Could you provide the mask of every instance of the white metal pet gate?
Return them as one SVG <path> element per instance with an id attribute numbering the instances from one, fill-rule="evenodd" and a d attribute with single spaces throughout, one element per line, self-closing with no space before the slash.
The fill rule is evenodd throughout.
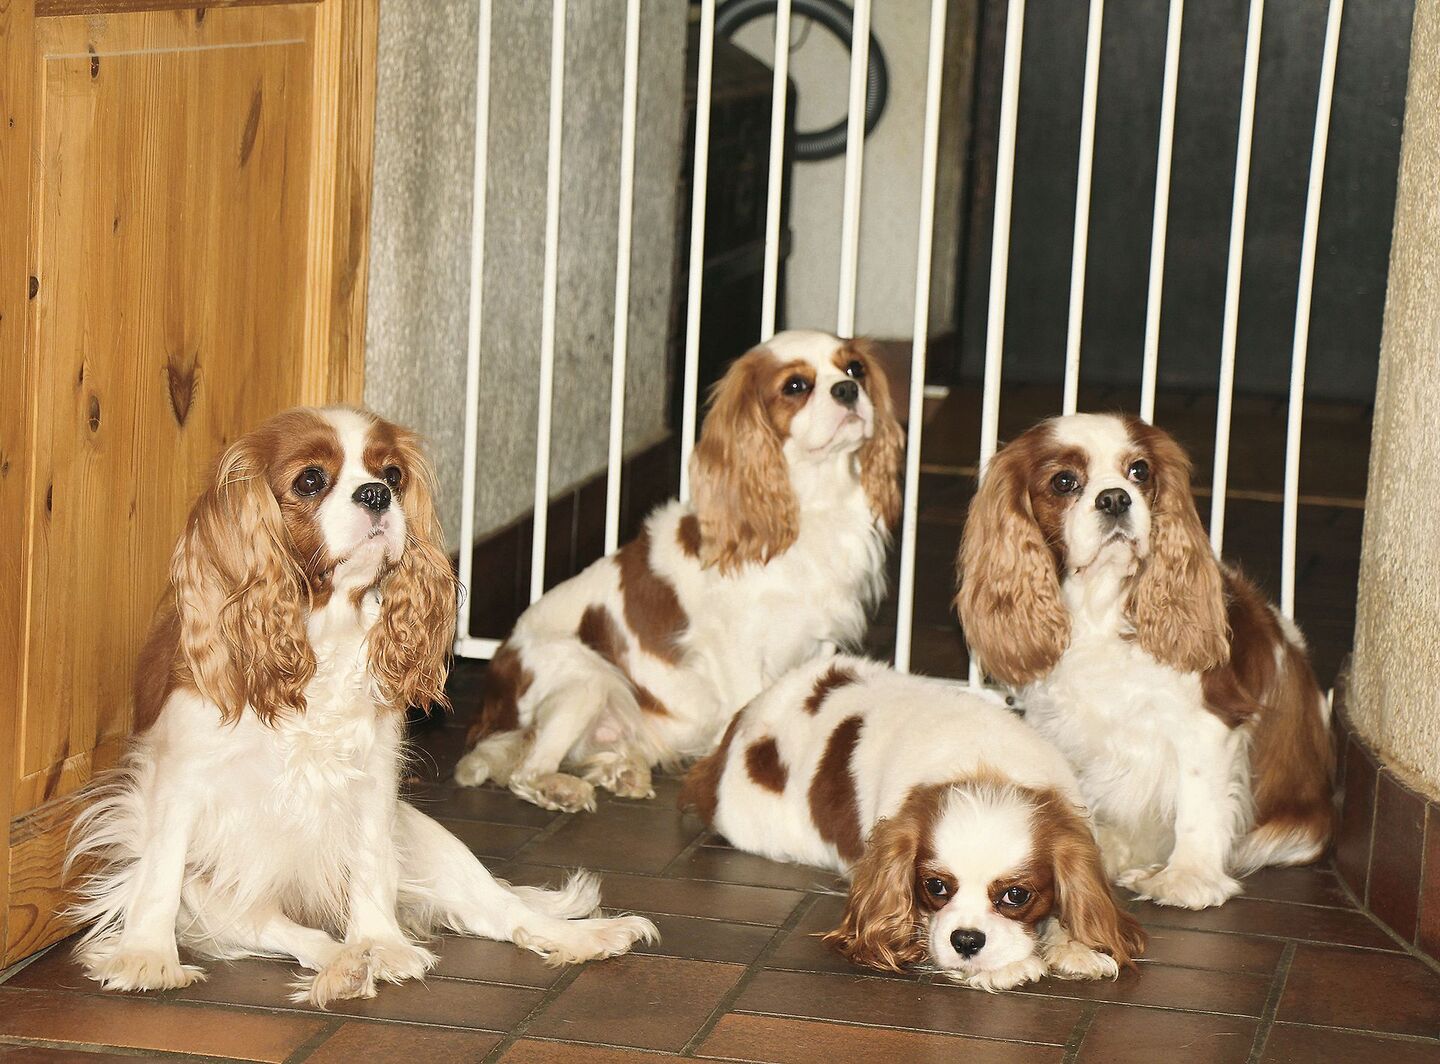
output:
<path id="1" fill-rule="evenodd" d="M 908 669 L 913 621 L 918 494 L 943 50 L 948 0 L 931 0 L 909 410 L 895 657 L 897 668 Z M 1283 502 L 1282 609 L 1293 616 L 1302 412 L 1316 244 L 1343 0 L 1329 0 L 1304 218 L 1291 366 Z M 554 0 L 548 124 L 547 189 L 530 597 L 542 594 L 549 490 L 551 409 L 554 366 L 566 14 L 567 0 Z M 1217 552 L 1223 541 L 1240 286 L 1264 0 L 1249 0 L 1226 277 L 1210 529 Z M 1006 21 L 979 456 L 982 470 L 996 449 L 1025 0 L 1009 0 Z M 605 540 L 606 553 L 618 547 L 641 0 L 627 1 Z M 474 523 L 492 8 L 493 0 L 479 0 L 471 272 L 459 563 L 461 584 L 470 588 Z M 679 491 L 688 493 L 688 461 L 695 436 L 716 0 L 701 0 Z M 1151 421 L 1155 402 L 1161 298 L 1184 0 L 1169 1 L 1145 325 L 1140 415 Z M 1089 2 L 1062 410 L 1073 413 L 1077 402 L 1094 137 L 1104 0 Z M 853 335 L 857 285 L 865 100 L 872 0 L 855 0 L 849 84 L 837 334 Z M 792 0 L 777 2 L 761 339 L 774 333 L 780 240 L 780 207 Z M 456 655 L 488 659 L 500 641 L 471 636 L 468 594 L 457 624 Z"/>

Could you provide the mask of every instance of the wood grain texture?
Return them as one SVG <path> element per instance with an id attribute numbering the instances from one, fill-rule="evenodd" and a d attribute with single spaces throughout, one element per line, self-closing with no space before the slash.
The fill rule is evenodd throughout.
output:
<path id="1" fill-rule="evenodd" d="M 0 820 L 14 828 L 9 863 L 0 861 L 0 897 L 8 898 L 3 965 L 65 933 L 54 920 L 63 837 L 75 793 L 120 757 L 131 725 L 131 677 L 185 515 L 218 451 L 264 417 L 299 402 L 357 402 L 361 399 L 377 0 L 337 0 L 176 10 L 172 4 L 45 3 L 46 12 L 85 11 L 34 19 L 31 0 L 0 0 L 0 88 L 6 125 L 0 132 L 0 270 L 0 576 L 8 593 L 0 601 Z"/>
<path id="2" fill-rule="evenodd" d="M 0 0 L 0 188 L 6 189 L 0 212 L 0 826 L 11 823 L 14 769 L 11 760 L 16 749 L 24 678 L 24 653 L 29 595 L 29 548 L 28 523 L 31 475 L 30 422 L 32 387 L 26 325 L 30 271 L 29 238 L 32 95 L 33 13 L 29 0 Z M 0 898 L 9 897 L 9 862 L 0 858 Z M 5 942 L 7 914 L 0 911 L 0 943 Z"/>
<path id="3" fill-rule="evenodd" d="M 35 0 L 35 12 L 39 17 L 133 13 L 148 11 L 185 9 L 197 14 L 202 20 L 210 9 L 236 7 L 275 5 L 285 3 L 313 3 L 319 0 L 208 0 L 204 4 L 191 0 Z"/>

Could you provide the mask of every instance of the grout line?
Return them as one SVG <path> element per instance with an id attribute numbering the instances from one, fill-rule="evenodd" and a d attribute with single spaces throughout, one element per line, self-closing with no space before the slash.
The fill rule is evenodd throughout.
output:
<path id="1" fill-rule="evenodd" d="M 1417 959 L 1433 972 L 1440 975 L 1440 958 L 1434 958 L 1402 938 L 1375 915 L 1358 897 L 1346 881 L 1343 876 L 1337 876 L 1341 888 L 1359 912 L 1397 944 L 1403 952 Z M 1384 951 L 1377 949 L 1373 951 L 1391 953 L 1395 950 Z"/>
<path id="2" fill-rule="evenodd" d="M 286 1059 L 285 1064 L 296 1064 L 307 1059 L 336 1033 L 344 1023 L 346 1018 L 342 1016 L 337 1016 L 308 1039 L 301 1043 Z"/>
<path id="3" fill-rule="evenodd" d="M 1287 944 L 1278 963 L 1267 998 L 1258 1023 L 1247 1064 L 1258 1064 L 1274 1023 L 1280 1001 L 1297 949 L 1296 945 L 1293 941 Z"/>
<path id="4" fill-rule="evenodd" d="M 522 1019 L 503 1034 L 500 1040 L 484 1058 L 484 1062 L 498 1061 L 509 1049 L 516 1042 L 523 1038 L 531 1025 L 564 991 L 570 987 L 589 966 L 588 963 L 571 965 L 542 995 L 532 1008 Z"/>
<path id="5" fill-rule="evenodd" d="M 1083 1042 L 1091 1026 L 1100 1006 L 1101 1002 L 1091 1002 L 1082 1011 L 1073 1028 L 1069 1039 L 1066 1044 L 1062 1064 L 1075 1064 Z"/>
<path id="6" fill-rule="evenodd" d="M 797 904 L 785 921 L 776 930 L 767 944 L 747 967 L 736 982 L 720 1000 L 705 1021 L 680 1050 L 681 1056 L 692 1056 L 724 1016 L 733 1008 L 734 1004 L 756 975 L 764 969 L 765 962 L 777 952 L 781 944 L 819 901 L 820 895 L 808 894 Z"/>
<path id="7" fill-rule="evenodd" d="M 68 1041 L 60 1041 L 3 1034 L 0 1038 L 0 1049 L 9 1046 L 24 1048 L 55 1049 L 71 1053 L 91 1055 L 96 1057 L 103 1056 L 211 1064 L 231 1058 L 192 1054 L 185 1052 Z"/>
<path id="8" fill-rule="evenodd" d="M 1373 1038 L 1431 1046 L 1440 1046 L 1440 1039 L 1426 1036 L 1353 1027 L 1340 1027 L 1289 1020 L 1283 1022 L 1286 1026 L 1326 1032 L 1337 1031 L 1367 1036 Z"/>
<path id="9" fill-rule="evenodd" d="M 929 1036 L 970 1040 L 1008 1046 L 1033 1046 L 1053 1049 L 1062 1047 L 1060 1043 L 1030 1039 L 1012 1038 L 997 1034 L 981 1034 L 970 1031 L 948 1030 L 899 1024 L 874 1022 L 846 1018 L 806 1015 L 790 1012 L 767 1012 L 755 1009 L 735 1010 L 734 1015 L 770 1018 L 858 1029 L 910 1033 Z M 978 989 L 950 983 L 923 983 L 915 982 L 915 986 L 948 986 L 962 992 L 986 993 Z M 809 973 L 826 977 L 834 973 Z M 1158 1011 L 1175 1011 L 1167 1008 Z M 1011 991 L 1001 991 L 1007 995 Z"/>
<path id="10" fill-rule="evenodd" d="M 703 847 L 705 841 L 712 833 L 711 828 L 707 827 L 701 831 L 666 864 L 656 876 L 664 878 L 670 877 L 672 871 L 682 860 L 686 860 L 692 857 L 696 851 Z"/>

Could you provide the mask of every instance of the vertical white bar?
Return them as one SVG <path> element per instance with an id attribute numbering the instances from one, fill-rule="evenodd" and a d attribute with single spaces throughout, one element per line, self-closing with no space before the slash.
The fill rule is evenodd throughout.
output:
<path id="1" fill-rule="evenodd" d="M 1073 239 L 1063 403 L 1062 412 L 1068 416 L 1077 410 L 1078 386 L 1090 209 L 1095 127 L 1104 6 L 1104 0 L 1090 0 L 1080 137 Z"/>
<path id="2" fill-rule="evenodd" d="M 1218 553 L 1222 550 L 1225 514 L 1235 355 L 1250 165 L 1264 0 L 1251 0 L 1240 111 L 1225 299 L 1220 374 L 1218 393 L 1210 536 L 1214 550 Z"/>
<path id="3" fill-rule="evenodd" d="M 1140 413 L 1145 422 L 1153 422 L 1158 364 L 1158 351 L 1174 130 L 1184 0 L 1170 0 L 1159 134 L 1143 356 L 1142 385 Z"/>
<path id="4" fill-rule="evenodd" d="M 638 81 L 640 0 L 628 0 L 627 4 L 620 158 L 620 181 L 617 232 L 617 257 L 614 302 L 614 318 L 604 550 L 607 555 L 618 547 L 628 346 L 628 321 L 633 219 L 636 119 L 638 100 Z"/>
<path id="5" fill-rule="evenodd" d="M 997 151 L 997 164 L 983 391 L 981 431 L 978 468 L 982 477 L 996 449 L 1003 350 L 1005 301 L 1007 289 L 1011 207 L 1025 0 L 1009 0 L 1003 66 L 1000 124 Z M 970 683 L 977 686 L 982 679 L 977 663 L 971 658 Z"/>
<path id="6" fill-rule="evenodd" d="M 459 580 L 464 598 L 457 611 L 456 630 L 457 653 L 468 638 L 471 613 L 477 454 L 478 402 L 484 260 L 488 144 L 490 52 L 492 13 L 492 0 L 480 0 L 478 7 L 472 197 L 471 253 L 466 376 L 459 557 Z"/>
<path id="7" fill-rule="evenodd" d="M 919 484 L 923 423 L 924 385 L 926 372 L 941 95 L 946 23 L 947 0 L 932 0 L 923 135 L 919 228 L 918 235 L 906 459 L 897 610 L 895 668 L 908 673 L 912 643 Z"/>
<path id="8" fill-rule="evenodd" d="M 704 258 L 704 246 L 714 49 L 715 0 L 701 0 L 701 19 L 699 35 L 689 264 L 683 385 L 679 495 L 682 501 L 689 498 L 689 460 L 694 444 L 697 416 L 698 370 Z"/>
<path id="9" fill-rule="evenodd" d="M 772 105 L 763 283 L 761 341 L 767 340 L 774 334 L 777 315 L 778 272 L 781 237 L 781 209 L 783 190 L 783 171 L 788 89 L 789 42 L 791 21 L 791 0 L 777 0 L 772 91 Z"/>
<path id="10" fill-rule="evenodd" d="M 540 355 L 540 376 L 538 400 L 530 599 L 533 603 L 543 594 L 548 515 L 552 403 L 554 368 L 563 114 L 566 0 L 553 0 L 547 171 L 547 185 Z"/>
<path id="11" fill-rule="evenodd" d="M 846 337 L 854 335 L 858 269 L 859 232 L 865 127 L 866 93 L 869 53 L 871 0 L 855 0 L 852 32 L 846 155 L 842 201 L 842 216 L 837 323 L 837 334 Z"/>
<path id="12" fill-rule="evenodd" d="M 1281 609 L 1286 617 L 1294 617 L 1301 435 L 1303 415 L 1305 378 L 1318 230 L 1343 4 L 1343 0 L 1330 0 L 1315 119 L 1299 273 L 1287 427 L 1283 525 Z"/>

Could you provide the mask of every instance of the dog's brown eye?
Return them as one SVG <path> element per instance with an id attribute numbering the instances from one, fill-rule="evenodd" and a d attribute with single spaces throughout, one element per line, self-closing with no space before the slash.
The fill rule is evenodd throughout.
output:
<path id="1" fill-rule="evenodd" d="M 316 495 L 326 487 L 327 480 L 324 471 L 316 467 L 306 467 L 295 479 L 292 485 L 294 492 L 298 495 L 306 497 Z"/>
<path id="2" fill-rule="evenodd" d="M 1060 494 L 1069 494 L 1074 492 L 1079 488 L 1080 484 L 1078 477 L 1073 472 L 1065 471 L 1055 475 L 1052 479 L 1051 484 L 1053 490 Z"/>
<path id="3" fill-rule="evenodd" d="M 400 485 L 403 479 L 403 471 L 397 466 L 392 465 L 385 467 L 381 475 L 388 486 L 393 489 L 397 489 Z"/>
<path id="4" fill-rule="evenodd" d="M 862 380 L 866 375 L 865 365 L 860 360 L 852 360 L 845 368 L 846 374 L 852 378 L 858 380 Z"/>
<path id="5" fill-rule="evenodd" d="M 1148 463 L 1143 460 L 1137 460 L 1132 462 L 1127 471 L 1129 478 L 1137 483 L 1144 483 L 1150 478 L 1150 469 Z"/>
<path id="6" fill-rule="evenodd" d="M 1031 899 L 1031 892 L 1022 887 L 1012 886 L 1003 893 L 999 900 L 999 905 L 1015 907 L 1022 906 Z"/>
<path id="7" fill-rule="evenodd" d="M 810 391 L 812 386 L 810 382 L 804 377 L 796 375 L 789 378 L 785 381 L 782 389 L 784 394 L 789 395 L 801 395 Z"/>
<path id="8" fill-rule="evenodd" d="M 924 887 L 928 894 L 938 898 L 945 898 L 949 896 L 949 888 L 945 881 L 936 877 L 930 877 L 925 880 Z"/>

